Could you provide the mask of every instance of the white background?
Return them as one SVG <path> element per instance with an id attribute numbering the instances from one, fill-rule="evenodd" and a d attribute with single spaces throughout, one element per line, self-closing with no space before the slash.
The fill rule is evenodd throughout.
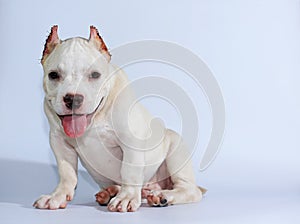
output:
<path id="1" fill-rule="evenodd" d="M 0 176 L 1 180 L 0 193 L 0 218 L 8 223 L 16 223 L 20 217 L 30 217 L 29 224 L 46 219 L 59 220 L 74 218 L 81 224 L 88 213 L 88 223 L 93 223 L 102 218 L 107 222 L 120 223 L 120 216 L 108 213 L 89 202 L 93 202 L 92 194 L 98 189 L 82 170 L 82 186 L 78 188 L 77 199 L 69 209 L 55 213 L 30 209 L 29 204 L 41 193 L 47 193 L 54 187 L 57 180 L 53 166 L 55 160 L 49 147 L 47 121 L 43 113 L 42 67 L 39 63 L 45 40 L 52 25 L 58 24 L 61 39 L 77 36 L 88 37 L 89 25 L 97 26 L 107 45 L 112 49 L 126 43 L 138 40 L 151 39 L 163 40 L 176 43 L 192 51 L 205 61 L 214 74 L 222 90 L 226 108 L 226 132 L 220 152 L 212 165 L 204 173 L 196 170 L 209 134 L 210 120 L 209 108 L 202 93 L 197 90 L 189 80 L 179 83 L 181 79 L 174 75 L 174 80 L 184 89 L 188 90 L 197 106 L 201 134 L 199 148 L 193 159 L 198 184 L 210 189 L 202 202 L 195 205 L 174 206 L 160 210 L 144 207 L 137 214 L 130 214 L 125 220 L 138 223 L 145 217 L 166 222 L 225 223 L 299 223 L 300 191 L 299 135 L 300 131 L 300 87 L 300 2 L 296 0 L 259 0 L 162 1 L 32 1 L 0 0 L 0 63 L 1 67 L 0 84 L 0 122 L 1 126 Z M 153 113 L 160 116 L 172 128 L 179 129 L 180 118 L 168 103 L 150 100 L 147 104 Z M 159 72 L 150 68 L 149 64 L 141 64 L 134 68 L 128 68 L 130 79 Z M 15 212 L 20 212 L 20 216 L 14 216 Z M 164 74 L 172 70 L 165 69 Z M 173 74 L 166 74 L 171 79 Z M 83 201 L 87 204 L 79 205 Z"/>

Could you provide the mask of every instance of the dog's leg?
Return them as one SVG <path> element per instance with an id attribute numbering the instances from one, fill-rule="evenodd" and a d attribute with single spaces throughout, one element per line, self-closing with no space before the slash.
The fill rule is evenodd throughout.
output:
<path id="1" fill-rule="evenodd" d="M 147 200 L 149 205 L 154 206 L 165 206 L 169 204 L 176 204 L 197 202 L 201 200 L 202 196 L 202 191 L 196 184 L 190 156 L 180 136 L 176 132 L 169 131 L 169 136 L 171 140 L 170 148 L 171 148 L 166 159 L 167 168 L 172 180 L 173 185 L 173 189 L 169 190 L 161 190 L 155 191 L 147 196 Z"/>
<path id="2" fill-rule="evenodd" d="M 119 185 L 113 185 L 103 189 L 95 195 L 96 199 L 96 200 L 99 204 L 99 205 L 103 206 L 107 206 L 110 200 L 118 194 L 121 188 Z"/>
<path id="3" fill-rule="evenodd" d="M 34 203 L 34 207 L 42 209 L 51 209 L 66 208 L 67 202 L 72 200 L 74 195 L 74 191 L 77 184 L 77 171 L 78 157 L 76 151 L 69 145 L 58 135 L 54 135 L 50 133 L 50 143 L 56 157 L 60 179 L 60 181 L 53 193 L 49 195 L 43 195 Z"/>
<path id="4" fill-rule="evenodd" d="M 143 179 L 144 175 L 143 176 L 144 166 L 144 152 L 140 152 L 132 149 L 129 149 L 125 146 L 122 147 L 123 153 L 123 159 L 122 163 L 121 172 L 122 183 L 121 188 L 119 192 L 115 197 L 111 199 L 108 205 L 108 209 L 111 211 L 126 212 L 131 212 L 135 211 L 140 207 L 141 203 L 141 191 L 143 183 Z"/>
<path id="5" fill-rule="evenodd" d="M 157 207 L 163 207 L 168 205 L 177 204 L 189 203 L 196 202 L 200 201 L 202 197 L 202 194 L 205 193 L 205 189 L 201 188 L 196 185 L 194 181 L 188 180 L 188 178 L 183 177 L 187 170 L 182 170 L 177 173 L 171 177 L 173 184 L 174 182 L 173 189 L 171 190 L 155 190 L 147 196 L 147 201 L 150 206 Z M 188 168 L 183 168 L 186 169 Z"/>

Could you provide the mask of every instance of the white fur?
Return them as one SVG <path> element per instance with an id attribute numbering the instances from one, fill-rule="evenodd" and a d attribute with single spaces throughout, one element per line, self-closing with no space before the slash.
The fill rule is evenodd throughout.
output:
<path id="1" fill-rule="evenodd" d="M 170 204 L 200 201 L 202 194 L 195 182 L 192 166 L 186 149 L 179 135 L 172 131 L 165 128 L 158 123 L 151 126 L 152 116 L 138 103 L 131 107 L 136 98 L 129 88 L 125 89 L 129 83 L 125 74 L 122 70 L 110 64 L 104 56 L 87 40 L 80 38 L 73 38 L 58 44 L 43 64 L 44 72 L 45 110 L 50 126 L 50 143 L 56 157 L 60 178 L 60 182 L 52 194 L 43 196 L 35 202 L 35 207 L 54 209 L 65 207 L 67 201 L 72 199 L 77 182 L 77 162 L 79 158 L 84 166 L 100 187 L 106 187 L 115 184 L 121 185 L 121 190 L 109 203 L 108 208 L 112 211 L 117 211 L 137 210 L 141 203 L 141 188 L 152 179 L 161 180 L 170 176 L 174 185 L 174 190 L 162 189 L 159 193 L 163 193 L 168 200 Z M 84 95 L 84 102 L 76 113 L 89 114 L 96 110 L 102 98 L 104 98 L 94 115 L 90 125 L 83 136 L 76 138 L 70 138 L 64 132 L 58 115 L 64 115 L 71 112 L 64 106 L 63 97 L 69 93 L 78 93 Z M 61 76 L 60 82 L 49 81 L 48 73 L 52 71 L 58 71 Z M 92 81 L 88 76 L 95 71 L 101 73 L 101 78 Z M 165 172 L 157 173 L 158 169 L 164 161 L 166 166 Z"/>

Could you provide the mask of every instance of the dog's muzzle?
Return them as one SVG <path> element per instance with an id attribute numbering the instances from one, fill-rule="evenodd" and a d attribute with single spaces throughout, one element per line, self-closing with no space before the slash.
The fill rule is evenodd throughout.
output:
<path id="1" fill-rule="evenodd" d="M 101 104 L 104 98 L 105 97 L 102 97 L 99 104 L 93 112 L 89 114 L 78 114 L 74 113 L 66 115 L 61 115 L 57 114 L 61 121 L 65 134 L 71 138 L 77 138 L 83 135 L 85 132 L 87 128 L 91 123 L 93 116 L 96 112 Z M 66 96 L 67 98 L 64 97 L 64 101 L 67 107 L 68 104 L 73 110 L 74 108 L 75 96 Z M 77 100 L 76 105 L 82 104 L 81 100 Z M 82 100 L 83 102 L 83 97 Z"/>

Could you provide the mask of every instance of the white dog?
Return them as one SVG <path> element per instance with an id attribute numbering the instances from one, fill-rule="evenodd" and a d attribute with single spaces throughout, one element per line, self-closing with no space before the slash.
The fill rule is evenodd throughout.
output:
<path id="1" fill-rule="evenodd" d="M 77 183 L 77 170 L 78 158 L 90 174 L 102 189 L 96 196 L 96 200 L 102 205 L 107 205 L 109 210 L 122 212 L 135 211 L 140 207 L 142 198 L 147 199 L 148 204 L 152 206 L 164 206 L 172 204 L 196 202 L 200 200 L 205 190 L 196 185 L 189 154 L 178 134 L 171 130 L 166 129 L 158 123 L 153 122 L 151 115 L 139 104 L 135 102 L 134 95 L 128 87 L 129 83 L 125 74 L 122 70 L 110 64 L 110 53 L 95 27 L 91 26 L 89 40 L 81 38 L 72 38 L 63 41 L 59 39 L 57 32 L 57 26 L 53 26 L 50 35 L 46 41 L 41 62 L 44 70 L 44 87 L 45 95 L 44 108 L 50 124 L 50 144 L 56 157 L 60 178 L 60 182 L 52 194 L 48 195 L 42 195 L 34 204 L 35 208 L 48 209 L 66 208 L 67 202 L 72 200 Z"/>

